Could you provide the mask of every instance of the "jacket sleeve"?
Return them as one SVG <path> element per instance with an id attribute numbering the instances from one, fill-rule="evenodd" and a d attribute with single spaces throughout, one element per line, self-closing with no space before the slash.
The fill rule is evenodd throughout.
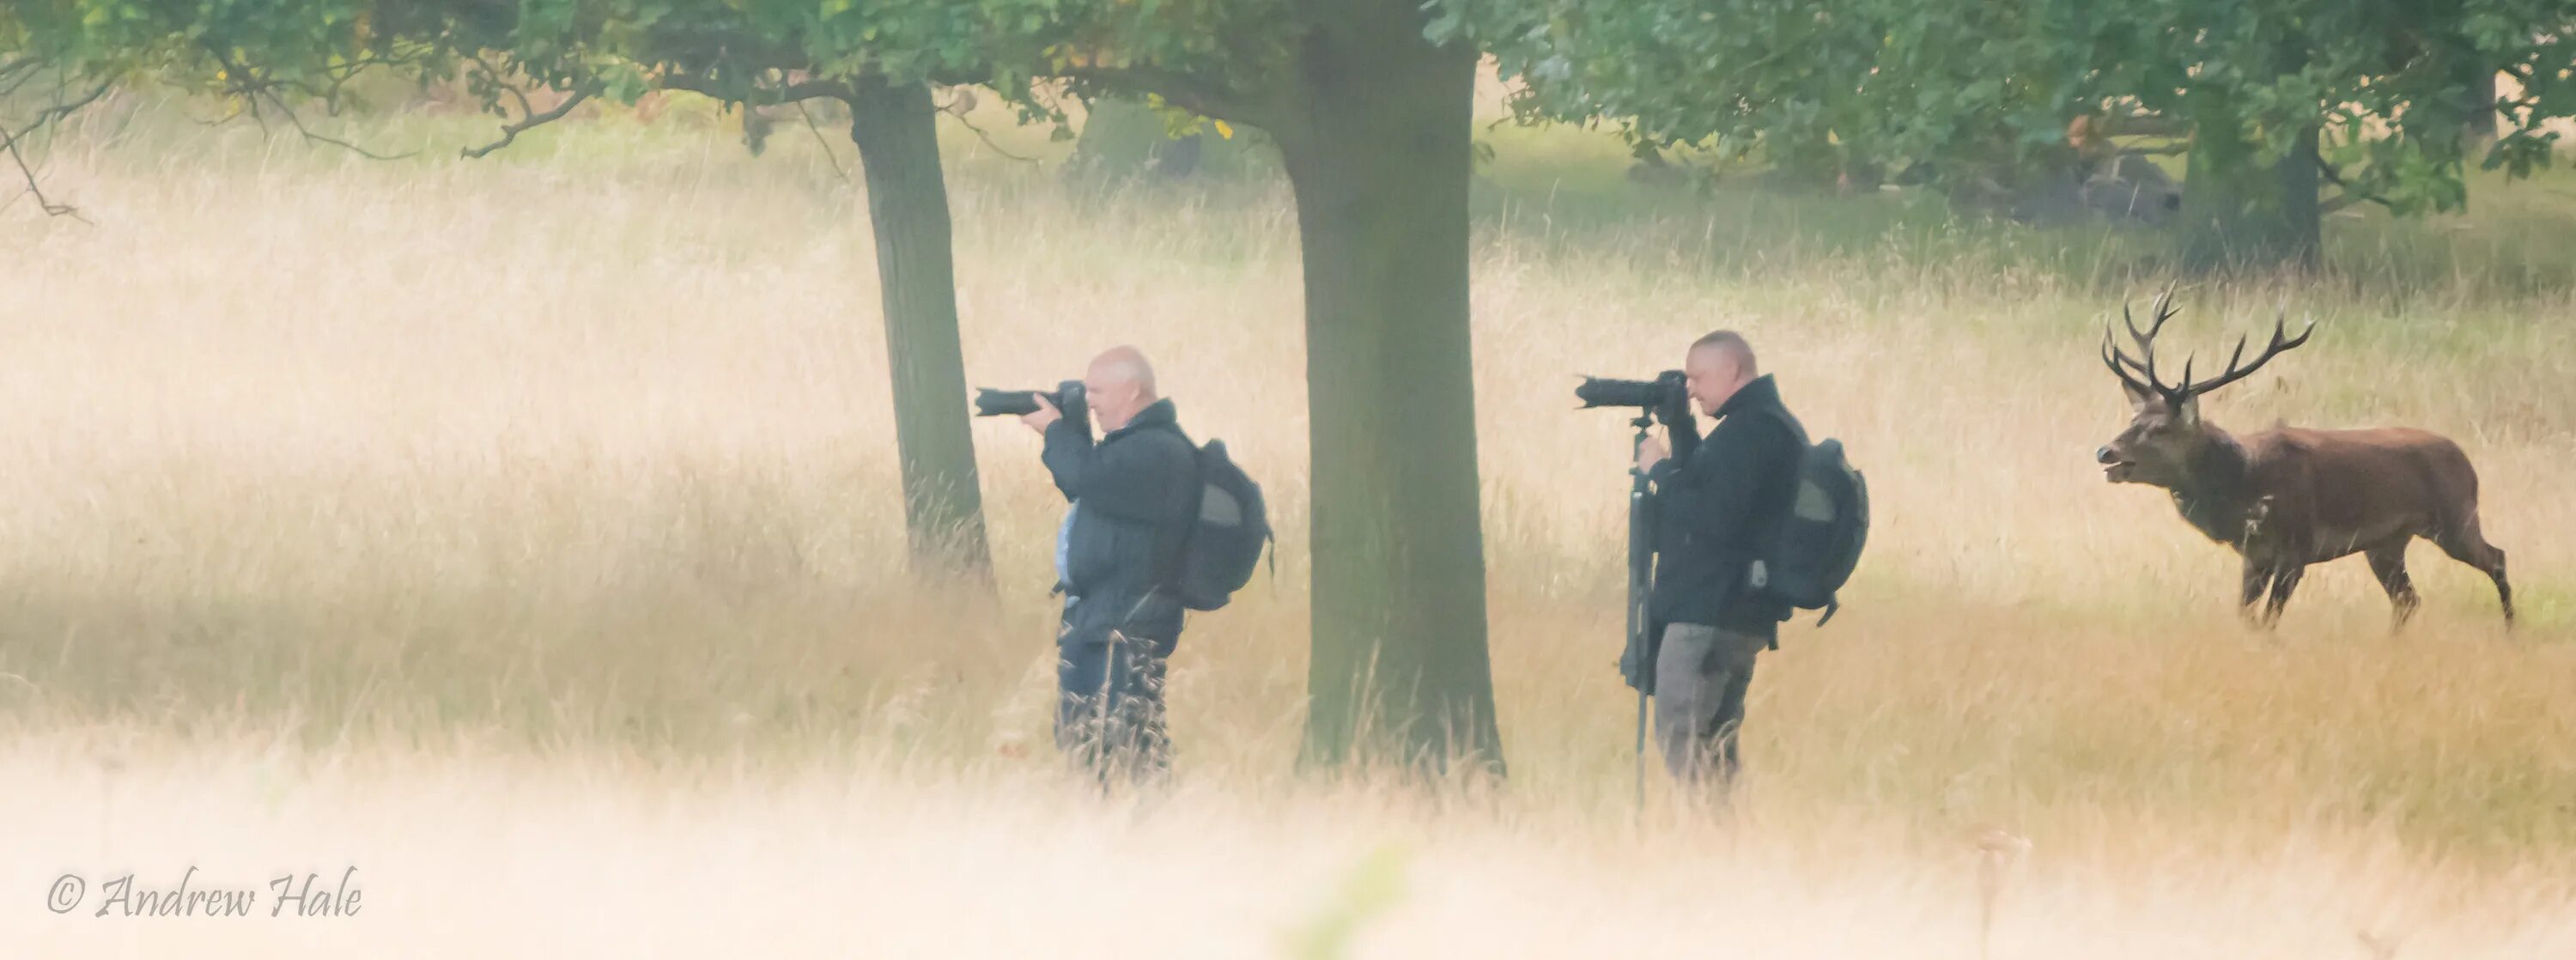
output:
<path id="1" fill-rule="evenodd" d="M 1736 543 L 1748 525 L 1762 477 L 1764 425 L 1755 423 L 1752 416 L 1739 415 L 1720 420 L 1686 463 L 1668 459 L 1649 474 L 1657 485 L 1661 521 L 1668 526 L 1677 526 L 1715 545 Z"/>
<path id="2" fill-rule="evenodd" d="M 1081 503 L 1083 511 L 1127 521 L 1153 521 L 1170 512 L 1172 499 L 1183 491 L 1177 465 L 1161 452 L 1170 445 L 1126 440 L 1105 446 L 1094 444 L 1086 432 L 1060 419 L 1046 430 L 1042 459 L 1062 492 Z"/>
<path id="3" fill-rule="evenodd" d="M 1067 451 L 1063 456 L 1072 457 L 1072 449 L 1078 446 L 1086 455 L 1094 444 L 1088 418 L 1060 417 L 1049 425 L 1042 435 L 1042 462 L 1049 470 L 1053 482 L 1069 503 L 1079 500 L 1079 490 L 1069 482 L 1070 477 L 1079 475 L 1079 470 L 1071 472 L 1059 468 L 1059 446 Z"/>

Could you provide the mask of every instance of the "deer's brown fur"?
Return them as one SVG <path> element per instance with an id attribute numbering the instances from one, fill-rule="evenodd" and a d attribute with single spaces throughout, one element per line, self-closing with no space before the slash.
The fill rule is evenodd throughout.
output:
<path id="1" fill-rule="evenodd" d="M 2308 333 L 2290 339 L 2277 322 L 2270 345 L 2249 364 L 2241 364 L 2244 342 L 2219 378 L 2193 383 L 2187 364 L 2182 383 L 2167 386 L 2155 372 L 2152 338 L 2172 314 L 2169 297 L 2158 297 L 2155 319 L 2146 331 L 2127 326 L 2142 357 L 2131 357 L 2106 339 L 2103 353 L 2133 405 L 2132 424 L 2096 453 L 2109 481 L 2166 488 L 2186 521 L 2205 535 L 2236 550 L 2244 558 L 2241 605 L 2250 619 L 2267 626 L 2276 621 L 2307 566 L 2362 552 L 2393 602 L 2395 623 L 2401 627 L 2421 602 L 2405 568 L 2405 547 L 2418 536 L 2493 579 L 2508 624 L 2513 616 L 2503 551 L 2486 542 L 2478 518 L 2478 480 L 2468 458 L 2454 442 L 2433 433 L 2407 428 L 2323 430 L 2282 427 L 2240 437 L 2200 417 L 2199 396 L 2242 378 L 2279 354 L 2305 343 Z M 2258 615 L 2254 605 L 2268 593 L 2269 600 Z"/>

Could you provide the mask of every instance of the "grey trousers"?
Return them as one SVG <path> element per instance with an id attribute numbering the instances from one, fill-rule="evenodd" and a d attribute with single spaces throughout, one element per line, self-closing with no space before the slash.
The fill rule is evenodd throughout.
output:
<path id="1" fill-rule="evenodd" d="M 1106 642 L 1087 642 L 1059 648 L 1059 696 L 1054 737 L 1061 752 L 1107 784 L 1119 778 L 1141 783 L 1159 781 L 1168 772 L 1170 748 L 1164 696 L 1168 664 L 1152 642 L 1119 638 Z"/>
<path id="2" fill-rule="evenodd" d="M 1669 772 L 1684 784 L 1710 784 L 1722 789 L 1731 783 L 1739 767 L 1737 733 L 1743 719 L 1745 699 L 1758 652 L 1767 647 L 1769 639 L 1701 625 L 1671 624 L 1665 630 L 1656 664 L 1654 709 L 1657 740 Z"/>

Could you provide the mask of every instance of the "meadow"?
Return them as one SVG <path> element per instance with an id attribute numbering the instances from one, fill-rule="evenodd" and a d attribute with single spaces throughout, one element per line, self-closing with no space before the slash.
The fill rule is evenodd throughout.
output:
<path id="1" fill-rule="evenodd" d="M 1958 221 L 1921 199 L 1647 187 L 1621 179 L 1619 146 L 1595 131 L 1494 129 L 1475 231 L 1475 342 L 1493 661 L 1509 779 L 1426 789 L 1295 769 L 1305 675 L 1305 396 L 1294 214 L 1279 183 L 1128 184 L 1063 176 L 1060 146 L 988 109 L 950 136 L 965 355 L 975 385 L 1045 386 L 1115 342 L 1144 348 L 1194 436 L 1222 438 L 1268 488 L 1282 536 L 1277 573 L 1191 625 L 1171 673 L 1179 775 L 1168 794 L 1096 799 L 1062 776 L 1046 738 L 1054 654 L 1046 553 L 1062 506 L 1016 422 L 976 423 L 998 592 L 907 575 L 865 199 L 814 136 L 782 130 L 756 159 L 703 110 L 642 121 L 615 110 L 475 162 L 449 159 L 489 122 L 432 113 L 352 123 L 372 146 L 426 148 L 394 163 L 176 118 L 185 106 L 130 99 L 83 120 L 41 154 L 48 189 L 88 222 L 0 206 L 0 704 L 0 931 L 14 955 L 706 955 L 754 947 L 853 955 L 1554 956 L 1623 953 L 1950 957 L 2576 956 L 2576 499 L 2563 490 L 2576 447 L 2576 175 L 2476 184 L 2469 213 L 2417 222 L 2338 218 L 2324 275 L 2176 280 L 2149 236 Z M 1843 438 L 1872 484 L 1872 549 L 1833 624 L 1790 623 L 1753 684 L 1742 796 L 1723 817 L 1655 790 L 1632 807 L 1634 695 L 1617 680 L 1628 428 L 1616 413 L 1572 409 L 1576 374 L 1651 375 L 1712 327 L 1743 330 L 1813 433 Z M 2238 624 L 2235 557 L 2189 531 L 2160 492 L 2105 484 L 2091 455 L 2128 417 L 2095 351 L 2105 319 L 2172 281 L 2186 309 L 2166 339 L 2213 353 L 2283 311 L 2319 323 L 2315 341 L 2209 402 L 2228 427 L 2417 425 L 2457 438 L 2480 469 L 2487 534 L 2510 554 L 2521 624 L 2505 631 L 2486 581 L 2419 542 L 2410 557 L 2426 608 L 2403 634 L 2358 558 L 2314 570 L 2276 633 Z M 360 916 L 179 921 L 48 913 L 38 893 L 65 872 L 170 887 L 193 865 L 199 886 L 356 866 L 368 900 Z"/>

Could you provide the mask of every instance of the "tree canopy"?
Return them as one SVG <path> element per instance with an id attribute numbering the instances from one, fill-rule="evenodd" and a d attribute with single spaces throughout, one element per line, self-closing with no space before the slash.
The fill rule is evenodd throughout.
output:
<path id="1" fill-rule="evenodd" d="M 2313 256 L 2316 213 L 2350 202 L 2375 202 L 2401 214 L 2459 209 L 2467 162 L 2520 175 L 2549 162 L 2554 138 L 2543 122 L 2576 114 L 2576 3 L 2569 0 L 2452 0 L 2428 4 L 2381 0 L 2154 0 L 2108 5 L 2069 0 L 1850 0 L 1820 5 L 1767 0 L 1436 0 L 1439 28 L 1474 34 L 1524 86 L 1516 105 L 1526 118 L 1611 121 L 1645 144 L 1706 144 L 1739 154 L 1759 148 L 1780 164 L 1822 169 L 1923 164 L 1948 178 L 1991 175 L 2070 148 L 2070 125 L 2084 117 L 2100 135 L 2170 137 L 2168 152 L 2191 152 L 2193 184 L 2205 207 L 2253 205 L 2263 217 L 2192 223 L 2200 233 L 2273 230 L 2305 214 L 2282 250 L 2268 242 L 2250 244 L 2254 260 Z M 2289 172 L 2336 194 L 2300 199 L 2242 185 Z M 2473 117 L 2493 110 L 2501 120 L 2485 143 L 2471 135 Z M 2497 73 L 2517 80 L 2518 94 L 2489 102 Z"/>

